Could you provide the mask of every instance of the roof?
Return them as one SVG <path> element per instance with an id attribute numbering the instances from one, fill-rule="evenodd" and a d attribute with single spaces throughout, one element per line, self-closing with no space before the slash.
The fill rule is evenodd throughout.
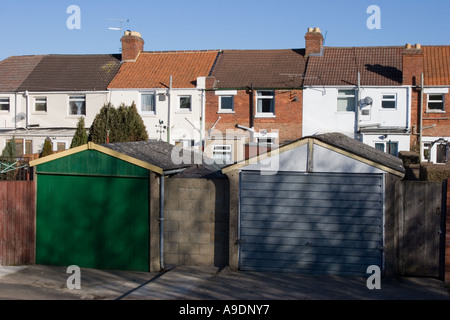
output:
<path id="1" fill-rule="evenodd" d="M 148 140 L 146 141 L 130 142 L 106 144 L 102 145 L 104 147 L 156 166 L 161 168 L 166 172 L 176 170 L 189 168 L 190 176 L 199 176 L 210 175 L 215 172 L 220 171 L 219 167 L 215 165 L 210 165 L 205 162 L 205 158 L 203 154 L 197 153 L 186 149 L 182 149 L 183 153 L 180 153 L 181 149 L 177 150 L 175 146 L 163 141 L 156 141 Z"/>
<path id="2" fill-rule="evenodd" d="M 357 140 L 340 133 L 327 133 L 309 137 L 315 139 L 316 139 L 330 145 L 353 154 L 382 165 L 401 173 L 405 173 L 402 160 L 399 158 L 365 144 Z"/>
<path id="3" fill-rule="evenodd" d="M 424 55 L 424 84 L 427 86 L 446 86 L 450 85 L 450 46 L 422 46 L 423 51 Z"/>
<path id="4" fill-rule="evenodd" d="M 274 154 L 280 154 L 305 144 L 312 140 L 317 144 L 328 148 L 332 150 L 381 169 L 390 172 L 399 176 L 403 176 L 405 172 L 402 160 L 399 158 L 391 155 L 367 145 L 357 140 L 340 133 L 328 133 L 312 136 L 307 136 L 285 145 L 276 150 Z M 238 169 L 258 161 L 259 156 L 223 168 L 222 172 L 226 174 L 231 171 Z M 270 150 L 267 155 L 270 156 Z M 264 160 L 266 156 L 262 155 Z"/>
<path id="5" fill-rule="evenodd" d="M 310 55 L 304 85 L 307 86 L 356 86 L 358 83 L 358 70 L 360 73 L 360 85 L 398 86 L 402 84 L 402 57 L 403 47 L 324 47 L 323 55 Z"/>
<path id="6" fill-rule="evenodd" d="M 44 56 L 42 55 L 35 55 L 31 56 L 16 56 L 10 57 L 0 62 L 0 92 L 17 92 L 19 87 L 36 67 Z"/>
<path id="7" fill-rule="evenodd" d="M 145 52 L 141 53 L 135 62 L 127 62 L 123 63 L 117 75 L 111 83 L 108 88 L 113 89 L 142 88 L 170 88 L 170 78 L 172 75 L 172 88 L 196 88 L 197 77 L 208 76 L 212 68 L 217 57 L 218 51 L 174 51 L 172 52 Z"/>
<path id="8" fill-rule="evenodd" d="M 40 56 L 23 56 L 11 57 L 0 62 L 0 91 L 6 92 L 39 91 L 37 92 L 60 91 L 105 91 L 118 70 L 120 63 L 120 55 L 42 55 Z"/>
<path id="9" fill-rule="evenodd" d="M 216 88 L 221 89 L 240 89 L 249 87 L 253 84 L 254 88 L 296 88 L 301 87 L 306 65 L 305 49 L 290 49 L 272 50 L 225 50 L 220 53 L 217 61 L 210 75 L 217 79 Z"/>
<path id="10" fill-rule="evenodd" d="M 32 91 L 106 91 L 108 85 L 116 74 L 120 65 L 120 55 L 46 55 L 24 81 L 19 88 L 19 92 L 27 90 Z"/>

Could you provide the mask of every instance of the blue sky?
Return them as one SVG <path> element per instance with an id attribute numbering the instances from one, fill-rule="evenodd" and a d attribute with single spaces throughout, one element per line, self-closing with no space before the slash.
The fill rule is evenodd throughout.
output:
<path id="1" fill-rule="evenodd" d="M 119 53 L 121 32 L 109 30 L 108 27 L 120 27 L 119 22 L 111 19 L 130 19 L 123 25 L 124 29 L 139 31 L 145 40 L 145 50 L 193 50 L 216 49 L 271 49 L 304 48 L 304 36 L 308 27 L 319 27 L 326 36 L 326 46 L 372 46 L 413 44 L 417 43 L 437 45 L 450 44 L 450 0 L 412 0 L 406 1 L 386 0 L 275 0 L 231 0 L 223 1 L 201 0 L 168 0 L 162 1 L 120 0 L 69 0 L 43 0 L 39 1 L 23 0 L 0 0 L 0 11 L 2 15 L 0 22 L 0 61 L 12 55 L 55 54 Z M 69 5 L 77 5 L 81 11 L 80 17 L 81 29 L 68 30 L 66 22 L 72 16 L 66 12 Z M 371 16 L 366 10 L 371 4 L 380 7 L 380 29 L 368 29 L 366 22 Z"/>

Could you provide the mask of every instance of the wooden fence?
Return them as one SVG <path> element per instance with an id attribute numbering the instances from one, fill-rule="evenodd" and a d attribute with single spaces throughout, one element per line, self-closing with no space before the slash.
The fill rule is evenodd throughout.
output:
<path id="1" fill-rule="evenodd" d="M 398 270 L 400 275 L 421 276 L 444 278 L 445 223 L 446 195 L 447 197 L 446 183 L 436 182 L 410 181 L 400 181 L 397 186 L 397 230 L 398 252 Z"/>
<path id="2" fill-rule="evenodd" d="M 35 183 L 32 181 L 0 181 L 0 265 L 20 265 L 33 264 L 35 260 Z"/>

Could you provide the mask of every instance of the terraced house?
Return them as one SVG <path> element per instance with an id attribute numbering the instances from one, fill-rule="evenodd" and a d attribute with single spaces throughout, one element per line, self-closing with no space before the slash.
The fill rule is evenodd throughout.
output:
<path id="1" fill-rule="evenodd" d="M 449 97 L 450 79 L 450 46 L 405 45 L 382 47 L 330 47 L 324 45 L 324 38 L 319 28 L 308 28 L 303 49 L 237 50 L 145 51 L 143 38 L 139 32 L 126 31 L 122 39 L 122 53 L 118 55 L 53 55 L 12 57 L 0 62 L 0 149 L 10 139 L 15 138 L 19 154 L 40 153 L 45 138 L 51 138 L 55 150 L 69 148 L 79 117 L 84 117 L 87 127 L 104 104 L 111 103 L 117 107 L 121 104 L 135 104 L 145 124 L 151 140 L 160 140 L 185 147 L 195 147 L 220 163 L 233 163 L 269 149 L 295 141 L 306 136 L 338 132 L 395 156 L 401 151 L 418 150 L 424 162 L 447 163 L 450 137 Z"/>
<path id="2" fill-rule="evenodd" d="M 84 116 L 86 125 L 89 126 L 100 109 L 109 99 L 107 87 L 115 75 L 120 65 L 120 55 L 105 55 L 58 55 L 16 56 L 8 58 L 0 62 L 0 151 L 4 148 L 8 140 L 15 138 L 17 156 L 41 152 L 45 139 L 51 139 L 54 151 L 69 149 L 76 127 L 79 118 Z"/>

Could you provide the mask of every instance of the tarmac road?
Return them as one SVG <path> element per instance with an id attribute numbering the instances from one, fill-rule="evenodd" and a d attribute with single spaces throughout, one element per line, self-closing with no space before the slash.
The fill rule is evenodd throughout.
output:
<path id="1" fill-rule="evenodd" d="M 226 268 L 220 271 L 215 268 L 191 267 L 177 267 L 162 273 L 114 271 L 81 268 L 80 289 L 68 289 L 67 282 L 72 273 L 67 273 L 67 267 L 32 265 L 31 266 L 9 267 L 0 266 L 0 300 L 180 300 L 321 300 L 450 300 L 449 284 L 433 278 L 401 277 L 381 278 L 381 288 L 369 290 L 367 286 L 367 277 L 314 276 L 293 274 L 232 271 Z"/>

